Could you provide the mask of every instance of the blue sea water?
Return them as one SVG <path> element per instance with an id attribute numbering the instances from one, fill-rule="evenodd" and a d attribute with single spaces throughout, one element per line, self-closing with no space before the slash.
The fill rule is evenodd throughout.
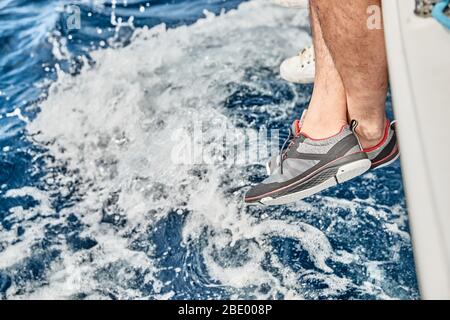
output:
<path id="1" fill-rule="evenodd" d="M 406 204 L 399 162 L 290 206 L 267 208 L 249 208 L 242 205 L 242 196 L 247 187 L 264 178 L 264 168 L 256 162 L 228 164 L 219 161 L 209 165 L 176 165 L 169 162 L 174 130 L 193 120 L 227 125 L 236 137 L 265 128 L 285 130 L 308 104 L 312 89 L 311 85 L 292 85 L 280 80 L 277 68 L 282 59 L 311 42 L 306 13 L 275 7 L 267 1 L 174 0 L 158 1 L 40 1 L 1 0 L 0 8 L 0 298 L 129 299 L 415 299 L 419 296 L 408 224 Z M 213 123 L 204 141 L 214 149 L 221 144 L 223 131 Z M 80 29 L 71 29 L 68 24 L 75 5 L 80 11 Z M 391 104 L 388 98 L 387 110 L 392 115 Z"/>

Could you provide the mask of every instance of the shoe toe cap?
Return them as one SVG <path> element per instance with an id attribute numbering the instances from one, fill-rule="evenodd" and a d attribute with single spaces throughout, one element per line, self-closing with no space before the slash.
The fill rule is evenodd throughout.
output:
<path id="1" fill-rule="evenodd" d="M 301 69 L 302 64 L 301 60 L 299 56 L 295 56 L 284 60 L 280 66 L 280 73 L 283 75 L 292 76 L 296 73 L 295 70 Z"/>
<path id="2" fill-rule="evenodd" d="M 304 65 L 301 58 L 299 56 L 295 56 L 285 60 L 280 66 L 280 73 L 281 77 L 287 81 L 297 83 L 310 83 L 314 81 L 315 70 L 313 65 Z"/>

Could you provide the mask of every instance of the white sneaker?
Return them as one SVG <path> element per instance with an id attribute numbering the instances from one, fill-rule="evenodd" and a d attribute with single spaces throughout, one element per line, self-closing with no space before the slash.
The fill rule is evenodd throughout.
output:
<path id="1" fill-rule="evenodd" d="M 309 0 L 272 0 L 272 2 L 276 4 L 281 6 L 286 7 L 301 9 L 307 9 L 309 5 Z"/>
<path id="2" fill-rule="evenodd" d="M 304 84 L 313 83 L 315 76 L 315 62 L 314 47 L 308 47 L 303 50 L 296 56 L 284 60 L 280 67 L 280 74 L 283 79 L 290 82 Z"/>

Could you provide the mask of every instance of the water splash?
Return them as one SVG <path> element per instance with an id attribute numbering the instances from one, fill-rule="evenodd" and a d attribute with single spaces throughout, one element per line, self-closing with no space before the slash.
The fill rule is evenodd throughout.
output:
<path id="1" fill-rule="evenodd" d="M 193 25 L 167 29 L 165 25 L 135 30 L 130 44 L 122 48 L 108 48 L 92 52 L 93 65 L 85 64 L 76 77 L 58 70 L 58 79 L 51 87 L 38 115 L 27 127 L 30 137 L 40 148 L 32 157 L 45 168 L 40 188 L 14 190 L 7 195 L 12 201 L 8 214 L 9 230 L 3 226 L 0 238 L 0 274 L 10 279 L 8 288 L 2 292 L 9 298 L 165 298 L 169 299 L 242 298 L 309 298 L 313 299 L 418 297 L 414 275 L 398 275 L 396 279 L 382 276 L 385 266 L 401 269 L 401 261 L 412 263 L 403 203 L 384 206 L 378 188 L 382 175 L 370 174 L 347 185 L 290 206 L 265 209 L 244 207 L 241 201 L 245 187 L 262 176 L 263 168 L 256 163 L 232 166 L 218 161 L 213 165 L 174 165 L 169 160 L 175 141 L 171 141 L 173 130 L 195 120 L 210 123 L 221 122 L 235 128 L 237 136 L 244 130 L 253 130 L 268 122 L 270 127 L 283 126 L 305 106 L 310 92 L 308 87 L 287 85 L 279 80 L 275 71 L 282 58 L 309 42 L 306 12 L 294 12 L 271 6 L 265 1 L 252 1 L 219 16 L 208 14 Z M 205 140 L 213 147 L 221 145 L 224 132 L 212 126 Z M 376 190 L 374 201 L 367 189 L 359 189 L 364 182 Z M 395 167 L 393 175 L 399 179 L 399 170 Z M 402 290 L 395 288 L 401 282 Z"/>

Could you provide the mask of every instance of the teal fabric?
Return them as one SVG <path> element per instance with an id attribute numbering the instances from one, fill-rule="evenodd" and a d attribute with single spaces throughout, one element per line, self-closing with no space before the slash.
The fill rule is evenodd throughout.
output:
<path id="1" fill-rule="evenodd" d="M 432 15 L 435 19 L 447 28 L 450 29 L 450 17 L 446 16 L 445 13 L 446 8 L 450 5 L 450 0 L 442 0 L 442 1 L 436 4 L 433 10 Z"/>

